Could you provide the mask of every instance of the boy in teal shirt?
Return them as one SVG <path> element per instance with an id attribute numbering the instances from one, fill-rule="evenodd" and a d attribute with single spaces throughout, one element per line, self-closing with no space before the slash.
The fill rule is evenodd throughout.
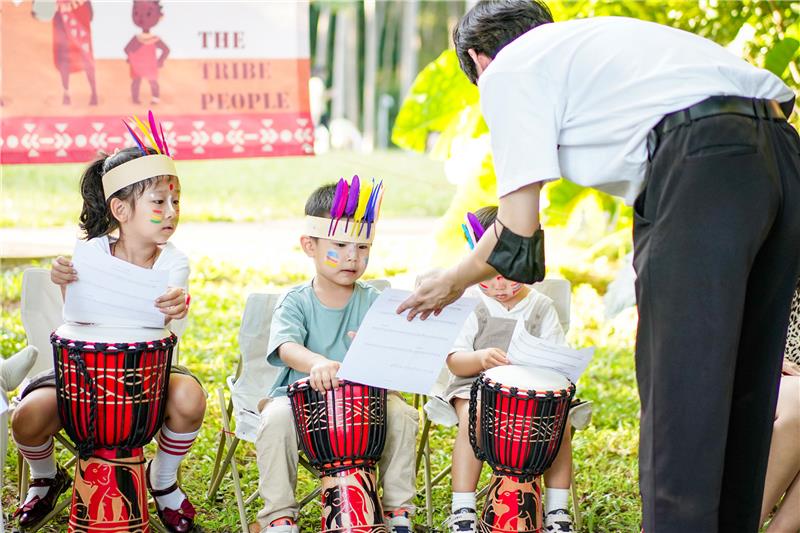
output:
<path id="1" fill-rule="evenodd" d="M 296 523 L 298 507 L 295 497 L 298 459 L 298 444 L 291 407 L 286 392 L 288 385 L 309 375 L 311 386 L 317 390 L 328 390 L 338 385 L 336 375 L 354 334 L 378 294 L 377 290 L 359 281 L 367 266 L 371 243 L 375 233 L 375 217 L 365 223 L 367 227 L 352 231 L 354 222 L 347 218 L 366 200 L 359 201 L 358 194 L 339 209 L 331 209 L 337 189 L 342 187 L 343 180 L 337 185 L 323 186 L 312 193 L 305 205 L 306 229 L 300 240 L 302 251 L 314 261 L 316 274 L 312 280 L 289 290 L 278 303 L 272 319 L 267 359 L 270 364 L 283 368 L 270 391 L 270 397 L 261 412 L 261 422 L 256 442 L 260 494 L 265 504 L 258 516 L 262 533 L 299 533 Z M 379 465 L 383 487 L 382 500 L 386 523 L 390 533 L 411 533 L 412 500 L 415 494 L 415 446 L 419 414 L 396 394 L 389 394 L 387 401 L 387 431 L 386 444 Z M 367 185 L 360 193 L 374 199 L 373 204 L 380 203 L 379 190 L 371 196 Z M 372 205 L 371 212 L 377 213 L 379 205 Z M 351 188 L 358 191 L 355 176 Z M 339 216 L 332 220 L 332 212 Z"/>

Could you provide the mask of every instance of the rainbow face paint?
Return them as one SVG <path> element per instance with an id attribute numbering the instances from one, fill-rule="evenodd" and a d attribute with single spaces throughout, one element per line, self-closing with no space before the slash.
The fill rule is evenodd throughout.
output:
<path id="1" fill-rule="evenodd" d="M 334 250 L 329 250 L 326 255 L 325 262 L 326 265 L 332 267 L 337 267 L 339 263 L 339 257 L 338 253 Z"/>
<path id="2" fill-rule="evenodd" d="M 163 210 L 155 209 L 153 209 L 152 212 L 153 213 L 151 219 L 150 217 L 150 222 L 154 224 L 161 224 L 163 221 Z"/>

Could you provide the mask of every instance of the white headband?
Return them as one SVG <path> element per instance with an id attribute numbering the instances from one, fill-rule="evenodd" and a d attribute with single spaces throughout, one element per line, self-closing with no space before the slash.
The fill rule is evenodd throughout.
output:
<path id="1" fill-rule="evenodd" d="M 376 231 L 376 223 L 372 222 L 369 233 L 369 237 L 367 237 L 367 222 L 358 223 L 342 218 L 337 221 L 329 218 L 305 216 L 306 226 L 304 234 L 309 236 L 343 242 L 360 243 L 371 244 L 374 239 Z"/>
<path id="2" fill-rule="evenodd" d="M 116 192 L 134 183 L 150 178 L 164 175 L 177 176 L 176 168 L 172 158 L 162 154 L 155 154 L 136 158 L 120 165 L 108 171 L 102 178 L 103 187 L 106 201 Z"/>

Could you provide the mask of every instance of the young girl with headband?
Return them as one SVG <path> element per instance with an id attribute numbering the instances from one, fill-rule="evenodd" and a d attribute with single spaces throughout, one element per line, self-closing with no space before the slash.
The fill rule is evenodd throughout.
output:
<path id="1" fill-rule="evenodd" d="M 185 318 L 189 305 L 188 285 L 189 259 L 168 241 L 177 228 L 180 209 L 180 183 L 166 143 L 153 125 L 149 131 L 137 120 L 145 135 L 159 149 L 147 148 L 131 130 L 138 146 L 121 150 L 92 162 L 82 176 L 80 186 L 83 204 L 79 222 L 88 244 L 103 252 L 143 268 L 169 271 L 169 289 L 156 300 L 155 305 L 164 315 L 164 325 Z M 169 531 L 183 533 L 193 530 L 195 510 L 177 483 L 177 470 L 199 432 L 205 411 L 205 392 L 197 379 L 184 367 L 172 365 L 164 421 L 158 437 L 158 448 L 155 458 L 147 467 L 147 485 L 156 501 L 158 515 Z M 26 498 L 15 514 L 22 529 L 34 526 L 55 507 L 59 497 L 70 485 L 69 474 L 55 462 L 53 435 L 62 429 L 57 407 L 54 370 L 50 370 L 35 377 L 22 393 L 22 399 L 13 416 L 12 431 L 19 450 L 29 465 L 32 479 Z M 58 257 L 53 264 L 50 278 L 65 291 L 67 285 L 77 280 L 80 275 L 68 258 Z M 117 237 L 110 236 L 117 229 Z"/>

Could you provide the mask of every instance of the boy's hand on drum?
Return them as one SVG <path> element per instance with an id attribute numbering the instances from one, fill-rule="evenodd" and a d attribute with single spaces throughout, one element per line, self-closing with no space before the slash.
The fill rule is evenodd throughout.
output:
<path id="1" fill-rule="evenodd" d="M 310 384 L 313 389 L 319 392 L 330 390 L 340 386 L 336 375 L 340 367 L 340 363 L 320 356 L 318 361 L 313 364 L 310 369 Z"/>
<path id="2" fill-rule="evenodd" d="M 73 267 L 73 263 L 67 258 L 59 255 L 54 261 L 52 265 L 50 276 L 53 283 L 62 287 L 78 279 L 77 272 Z"/>
<path id="3" fill-rule="evenodd" d="M 188 301 L 185 289 L 180 288 L 168 288 L 167 292 L 155 300 L 156 307 L 170 320 L 178 320 L 184 318 L 188 311 Z"/>
<path id="4" fill-rule="evenodd" d="M 505 351 L 497 348 L 486 348 L 488 349 L 477 350 L 482 368 L 485 370 L 495 367 L 509 364 L 509 362 Z"/>

